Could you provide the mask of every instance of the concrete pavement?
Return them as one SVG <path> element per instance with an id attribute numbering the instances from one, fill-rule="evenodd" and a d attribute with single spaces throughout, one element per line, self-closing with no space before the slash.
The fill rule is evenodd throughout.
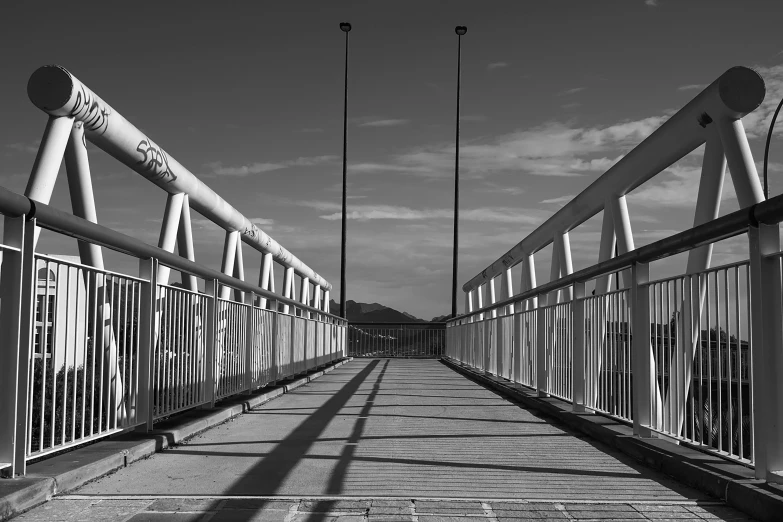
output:
<path id="1" fill-rule="evenodd" d="M 517 520 L 693 519 L 748 520 L 744 515 L 637 463 L 615 451 L 540 418 L 462 376 L 435 360 L 354 360 L 318 380 L 202 434 L 180 446 L 155 455 L 54 500 L 22 516 L 17 520 L 421 520 Z"/>

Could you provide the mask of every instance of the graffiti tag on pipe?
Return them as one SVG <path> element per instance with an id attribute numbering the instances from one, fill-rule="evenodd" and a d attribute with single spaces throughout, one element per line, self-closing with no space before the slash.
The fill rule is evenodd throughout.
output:
<path id="1" fill-rule="evenodd" d="M 110 109 L 98 101 L 101 101 L 90 91 L 82 85 L 76 95 L 75 105 L 69 114 L 76 119 L 83 122 L 85 127 L 89 130 L 103 134 L 108 127 L 108 117 L 111 113 Z"/>
<path id="2" fill-rule="evenodd" d="M 136 150 L 142 154 L 142 159 L 136 163 L 144 170 L 144 174 L 152 179 L 159 179 L 170 183 L 176 180 L 177 176 L 170 170 L 166 153 L 155 145 L 149 140 L 144 139 L 140 141 L 137 146 Z"/>

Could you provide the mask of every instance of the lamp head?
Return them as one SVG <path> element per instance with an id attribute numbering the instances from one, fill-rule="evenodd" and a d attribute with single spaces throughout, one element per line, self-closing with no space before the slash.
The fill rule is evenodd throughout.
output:
<path id="1" fill-rule="evenodd" d="M 456 34 L 460 36 L 465 35 L 467 31 L 467 27 L 465 26 L 456 26 L 455 30 Z"/>
<path id="2" fill-rule="evenodd" d="M 351 28 L 351 24 L 347 22 L 341 22 L 339 26 L 341 30 L 342 31 L 348 33 L 346 32 L 350 32 Z"/>

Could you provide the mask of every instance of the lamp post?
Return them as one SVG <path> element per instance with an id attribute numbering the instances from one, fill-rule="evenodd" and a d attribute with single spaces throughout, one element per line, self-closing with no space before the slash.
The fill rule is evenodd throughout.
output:
<path id="1" fill-rule="evenodd" d="M 349 33 L 351 29 L 351 24 L 343 21 L 339 26 L 341 30 L 345 33 L 345 65 L 344 88 L 344 119 L 343 148 L 342 189 L 342 225 L 341 248 L 341 275 L 340 279 L 341 283 L 340 298 L 341 300 L 340 315 L 347 320 L 346 299 L 346 226 L 347 220 L 346 203 L 347 199 L 346 195 L 347 183 L 347 94 L 349 43 Z"/>
<path id="2" fill-rule="evenodd" d="M 461 36 L 465 35 L 467 31 L 467 27 L 463 26 L 456 26 L 455 31 L 458 36 L 457 57 L 456 122 L 455 176 L 454 205 L 454 217 L 453 258 L 452 304 L 452 317 L 456 317 L 457 312 L 458 242 L 459 194 L 459 149 L 460 127 L 460 94 L 461 72 Z"/>

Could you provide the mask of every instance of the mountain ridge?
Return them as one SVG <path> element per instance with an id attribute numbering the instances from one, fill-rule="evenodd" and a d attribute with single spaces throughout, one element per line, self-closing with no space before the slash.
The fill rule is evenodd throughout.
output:
<path id="1" fill-rule="evenodd" d="M 349 322 L 364 323 L 396 323 L 417 322 L 424 323 L 431 322 L 397 310 L 379 303 L 360 303 L 349 299 L 346 303 L 347 318 Z M 330 299 L 330 310 L 335 314 L 339 314 L 340 310 L 339 305 L 336 301 Z M 448 316 L 441 316 L 433 319 L 433 322 L 437 322 Z"/>

